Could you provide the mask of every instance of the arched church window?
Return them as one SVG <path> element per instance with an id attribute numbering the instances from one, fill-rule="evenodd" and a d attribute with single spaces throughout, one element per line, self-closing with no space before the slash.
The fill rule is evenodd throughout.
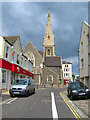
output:
<path id="1" fill-rule="evenodd" d="M 48 48 L 48 55 L 50 55 L 50 50 Z"/>
<path id="2" fill-rule="evenodd" d="M 29 59 L 33 64 L 34 67 L 35 65 L 35 57 L 33 53 L 29 53 L 27 57 L 29 58 Z"/>

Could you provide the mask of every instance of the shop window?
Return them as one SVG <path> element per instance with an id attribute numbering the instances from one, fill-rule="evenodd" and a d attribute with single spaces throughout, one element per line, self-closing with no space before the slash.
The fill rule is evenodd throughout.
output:
<path id="1" fill-rule="evenodd" d="M 5 56 L 8 60 L 9 56 L 9 46 L 6 46 L 6 54 Z"/>
<path id="2" fill-rule="evenodd" d="M 4 69 L 2 72 L 2 83 L 5 83 L 6 81 L 6 71 Z"/>

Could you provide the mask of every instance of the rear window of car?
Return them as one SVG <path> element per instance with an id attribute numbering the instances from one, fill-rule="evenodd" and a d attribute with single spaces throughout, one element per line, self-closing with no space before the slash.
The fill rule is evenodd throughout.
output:
<path id="1" fill-rule="evenodd" d="M 71 88 L 87 88 L 84 83 L 80 82 L 74 82 L 76 83 L 72 83 Z"/>
<path id="2" fill-rule="evenodd" d="M 80 88 L 80 83 L 79 83 L 75 82 L 77 83 L 72 83 L 71 88 Z"/>

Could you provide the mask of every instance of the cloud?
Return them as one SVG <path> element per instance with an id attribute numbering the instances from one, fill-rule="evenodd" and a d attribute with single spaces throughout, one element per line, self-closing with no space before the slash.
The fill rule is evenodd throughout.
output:
<path id="1" fill-rule="evenodd" d="M 23 48 L 27 42 L 31 41 L 34 46 L 39 50 L 42 50 L 43 39 L 45 31 L 47 19 L 48 12 L 48 8 L 50 8 L 50 12 L 51 16 L 52 26 L 55 39 L 55 52 L 57 56 L 62 56 L 63 59 L 68 58 L 76 59 L 74 58 L 78 56 L 78 49 L 80 37 L 82 21 L 88 21 L 88 3 L 80 2 L 71 2 L 73 3 L 67 2 L 36 2 L 38 3 L 32 2 L 4 2 L 2 5 L 2 31 L 4 36 L 9 35 L 13 36 L 14 35 L 20 35 L 22 47 Z M 76 66 L 74 65 L 79 63 L 75 62 L 73 62 L 73 66 Z M 72 71 L 77 73 L 77 69 L 72 69 L 74 70 Z"/>

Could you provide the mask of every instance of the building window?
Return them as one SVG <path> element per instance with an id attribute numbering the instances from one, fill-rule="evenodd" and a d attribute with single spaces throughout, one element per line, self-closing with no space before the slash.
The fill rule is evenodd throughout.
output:
<path id="1" fill-rule="evenodd" d="M 17 54 L 17 64 L 19 64 L 19 54 Z"/>
<path id="2" fill-rule="evenodd" d="M 48 48 L 48 55 L 50 55 L 50 50 Z"/>
<path id="3" fill-rule="evenodd" d="M 84 68 L 84 59 L 81 59 L 81 67 Z"/>
<path id="4" fill-rule="evenodd" d="M 5 83 L 6 81 L 6 71 L 4 69 L 2 72 L 2 83 Z"/>
<path id="5" fill-rule="evenodd" d="M 64 70 L 65 72 L 65 69 Z"/>
<path id="6" fill-rule="evenodd" d="M 67 72 L 66 75 L 67 77 Z"/>
<path id="7" fill-rule="evenodd" d="M 66 68 L 66 65 L 65 66 Z"/>
<path id="8" fill-rule="evenodd" d="M 49 82 L 53 81 L 53 77 L 54 76 L 51 75 L 47 76 L 48 81 L 51 81 Z"/>
<path id="9" fill-rule="evenodd" d="M 64 72 L 64 76 L 65 78 L 65 74 Z"/>
<path id="10" fill-rule="evenodd" d="M 83 42 L 81 42 L 81 52 L 83 52 Z"/>
<path id="11" fill-rule="evenodd" d="M 9 46 L 6 46 L 6 54 L 5 56 L 8 60 L 9 56 Z"/>
<path id="12" fill-rule="evenodd" d="M 67 66 L 68 68 L 68 65 Z"/>
<path id="13" fill-rule="evenodd" d="M 15 52 L 13 50 L 13 60 L 15 63 Z"/>
<path id="14" fill-rule="evenodd" d="M 67 72 L 67 69 L 66 70 Z"/>
<path id="15" fill-rule="evenodd" d="M 22 56 L 21 62 L 21 66 L 23 66 L 23 58 Z"/>
<path id="16" fill-rule="evenodd" d="M 37 74 L 37 69 L 35 69 L 35 74 Z"/>
<path id="17" fill-rule="evenodd" d="M 24 67 L 26 68 L 26 60 L 25 58 L 25 63 Z"/>

